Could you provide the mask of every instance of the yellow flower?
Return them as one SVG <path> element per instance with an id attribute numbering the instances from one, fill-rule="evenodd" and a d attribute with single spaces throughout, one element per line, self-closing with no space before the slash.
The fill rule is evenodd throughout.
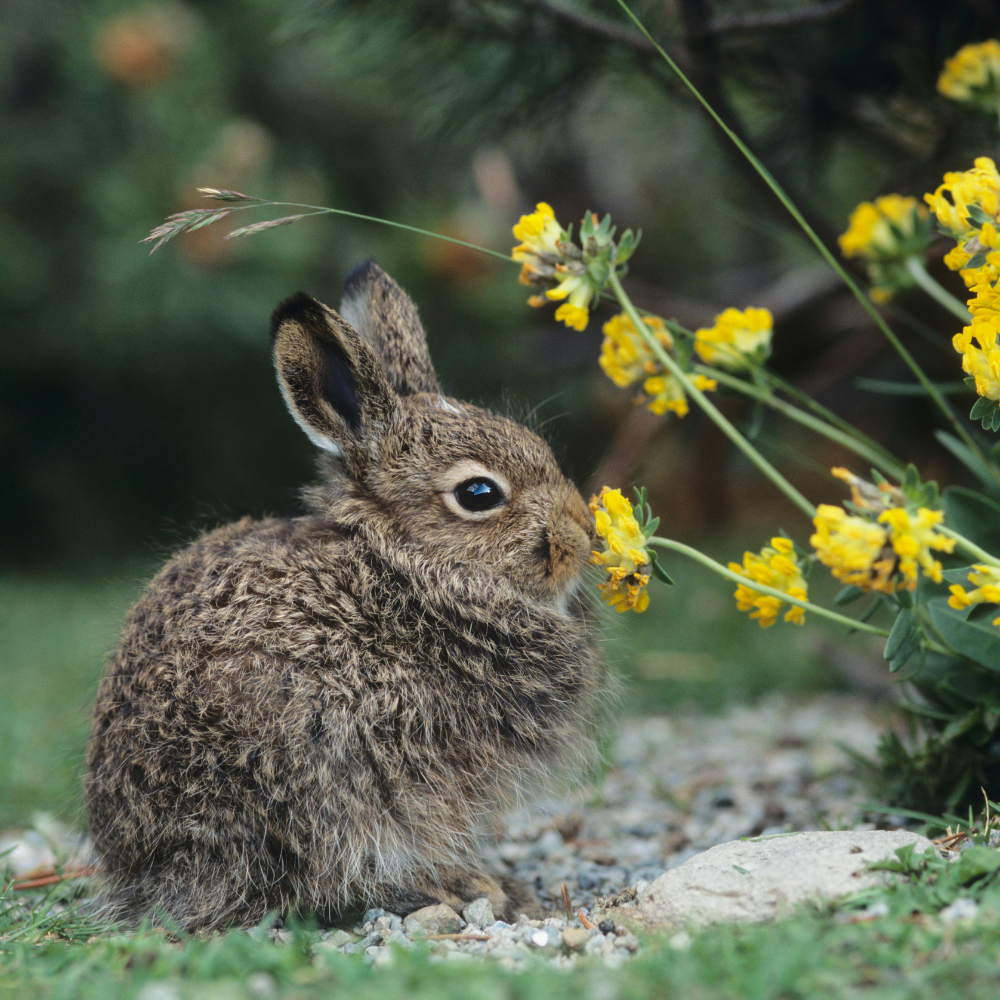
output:
<path id="1" fill-rule="evenodd" d="M 991 219 L 996 220 L 1000 209 L 1000 175 L 993 160 L 987 157 L 975 158 L 973 169 L 961 173 L 949 172 L 945 174 L 943 183 L 931 194 L 925 194 L 924 199 L 942 227 L 949 231 L 955 239 L 962 243 L 979 233 L 980 224 L 971 218 L 969 207 L 977 207 Z"/>
<path id="2" fill-rule="evenodd" d="M 567 272 L 558 285 L 546 291 L 545 296 L 551 301 L 560 301 L 568 298 L 556 311 L 554 318 L 581 332 L 586 326 L 589 319 L 589 311 L 588 306 L 594 294 L 593 284 L 584 275 Z M 557 273 L 566 271 L 565 265 L 557 265 Z"/>
<path id="3" fill-rule="evenodd" d="M 950 587 L 951 595 L 948 600 L 949 605 L 956 610 L 961 610 L 974 604 L 983 603 L 989 603 L 1000 604 L 1000 568 L 979 564 L 974 566 L 968 576 L 969 581 L 975 585 L 976 589 L 967 592 L 961 585 L 955 584 Z M 1000 616 L 991 622 L 1000 628 Z"/>
<path id="4" fill-rule="evenodd" d="M 522 217 L 513 228 L 513 235 L 522 242 L 511 251 L 513 259 L 523 263 L 518 282 L 528 285 L 552 285 L 541 295 L 531 296 L 527 301 L 535 308 L 549 301 L 566 301 L 556 310 L 555 318 L 573 329 L 584 330 L 589 319 L 589 304 L 600 290 L 588 271 L 583 251 L 570 240 L 555 218 L 552 208 L 546 203 L 539 203 L 534 213 Z"/>
<path id="5" fill-rule="evenodd" d="M 878 522 L 889 525 L 891 545 L 898 558 L 898 569 L 904 578 L 899 585 L 905 589 L 915 590 L 919 568 L 935 582 L 940 583 L 942 579 L 942 566 L 930 553 L 930 549 L 951 553 L 955 546 L 955 540 L 933 531 L 934 526 L 942 522 L 944 517 L 943 512 L 919 507 L 914 517 L 904 508 L 896 507 L 883 512 L 878 518 Z"/>
<path id="6" fill-rule="evenodd" d="M 605 336 L 598 363 L 615 384 L 623 388 L 641 381 L 644 392 L 636 397 L 635 403 L 646 405 L 651 411 L 660 415 L 670 411 L 682 417 L 688 412 L 689 406 L 680 382 L 661 365 L 624 312 L 609 319 L 603 327 Z M 667 350 L 673 349 L 674 342 L 661 318 L 649 315 L 642 320 L 658 342 Z M 715 380 L 699 375 L 692 378 L 695 385 L 700 391 L 710 391 L 717 387 Z"/>
<path id="7" fill-rule="evenodd" d="M 631 503 L 619 491 L 604 487 L 599 496 L 592 496 L 589 506 L 595 517 L 597 532 L 607 542 L 604 551 L 592 553 L 592 563 L 603 566 L 607 571 L 607 577 L 599 586 L 604 601 L 620 613 L 632 609 L 640 613 L 648 607 L 649 597 L 646 589 L 652 570 L 652 559 L 645 547 L 646 540 L 634 515 Z"/>
<path id="8" fill-rule="evenodd" d="M 522 244 L 514 248 L 512 255 L 515 260 L 524 260 L 528 254 L 540 255 L 547 254 L 557 257 L 562 256 L 557 244 L 561 239 L 563 231 L 556 220 L 552 208 L 546 203 L 537 203 L 535 212 L 521 217 L 519 221 L 513 228 L 513 234 Z"/>
<path id="9" fill-rule="evenodd" d="M 604 336 L 599 363 L 605 372 L 618 386 L 624 388 L 661 370 L 645 340 L 639 334 L 626 314 L 621 313 L 608 320 L 603 327 Z M 643 317 L 643 321 L 658 342 L 667 350 L 673 349 L 673 339 L 667 331 L 663 320 L 658 317 Z"/>
<path id="10" fill-rule="evenodd" d="M 709 329 L 702 328 L 695 332 L 695 350 L 704 363 L 735 371 L 746 370 L 749 366 L 748 359 L 762 361 L 768 355 L 773 331 L 773 320 L 769 311 L 761 308 L 751 308 L 741 311 L 731 307 L 715 317 L 715 325 Z"/>
<path id="11" fill-rule="evenodd" d="M 759 554 L 745 552 L 742 566 L 734 562 L 729 562 L 729 569 L 758 583 L 782 591 L 791 597 L 807 600 L 807 587 L 791 541 L 782 537 L 771 538 L 771 545 L 763 548 Z M 776 623 L 778 615 L 785 602 L 775 596 L 764 594 L 748 586 L 740 584 L 734 594 L 739 611 L 750 611 L 750 617 L 758 619 L 760 626 L 765 629 Z M 803 625 L 805 610 L 793 604 L 783 617 L 785 621 Z"/>
<path id="12" fill-rule="evenodd" d="M 937 88 L 941 94 L 953 100 L 975 104 L 988 111 L 995 111 L 1000 93 L 1000 42 L 992 39 L 981 43 L 966 45 L 947 61 L 937 83 Z"/>
<path id="13" fill-rule="evenodd" d="M 923 257 L 930 237 L 929 211 L 913 197 L 890 194 L 868 202 L 859 204 L 850 217 L 848 229 L 838 239 L 844 257 L 859 257 L 865 262 L 869 277 L 873 284 L 870 294 L 873 300 L 883 303 L 889 300 L 894 292 L 912 285 L 914 281 L 905 268 L 907 257 Z"/>
<path id="14" fill-rule="evenodd" d="M 874 203 L 864 202 L 858 205 L 850 217 L 848 229 L 837 239 L 845 257 L 858 256 L 871 259 L 900 258 L 907 256 L 912 252 L 908 241 L 918 233 L 920 221 L 928 219 L 928 210 L 913 197 L 891 194 L 875 199 Z"/>
<path id="15" fill-rule="evenodd" d="M 810 543 L 816 550 L 818 559 L 831 570 L 832 575 L 845 584 L 857 586 L 864 591 L 878 590 L 887 593 L 893 593 L 895 589 L 894 572 L 897 560 L 888 545 L 888 532 L 878 525 L 861 517 L 848 515 L 844 509 L 830 505 L 820 504 L 813 522 L 817 531 L 810 539 Z"/>
<path id="16" fill-rule="evenodd" d="M 964 371 L 974 379 L 977 393 L 981 396 L 994 401 L 1000 401 L 1000 347 L 997 342 L 998 334 L 1000 330 L 1000 313 L 993 313 L 991 318 L 974 316 L 972 325 L 964 328 L 962 333 L 954 335 L 952 342 L 955 350 L 963 355 L 962 364 Z"/>
<path id="17" fill-rule="evenodd" d="M 689 405 L 682 386 L 675 376 L 669 373 L 646 378 L 643 384 L 646 405 L 652 412 L 661 415 L 669 411 L 674 413 L 679 417 L 684 417 L 689 411 Z M 717 381 L 698 374 L 692 380 L 695 387 L 702 391 L 711 391 L 717 387 Z M 637 402 L 644 402 L 643 397 L 638 397 Z"/>

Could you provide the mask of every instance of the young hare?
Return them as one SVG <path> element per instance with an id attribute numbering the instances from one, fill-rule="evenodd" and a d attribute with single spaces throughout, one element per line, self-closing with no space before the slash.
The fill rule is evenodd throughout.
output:
<path id="1" fill-rule="evenodd" d="M 84 784 L 92 834 L 107 882 L 109 908 L 121 920 L 150 917 L 190 929 L 254 924 L 269 912 L 312 911 L 324 918 L 354 906 L 378 905 L 401 914 L 437 901 L 457 906 L 486 895 L 498 916 L 514 917 L 517 892 L 488 873 L 476 849 L 506 808 L 589 752 L 603 672 L 583 603 L 574 596 L 594 538 L 593 517 L 545 444 L 522 425 L 442 395 L 413 302 L 375 263 L 358 267 L 347 280 L 341 315 L 302 293 L 290 298 L 274 313 L 272 328 L 277 379 L 292 415 L 323 455 L 324 481 L 304 493 L 310 513 L 292 520 L 242 520 L 209 533 L 171 559 L 132 610 L 98 692 Z"/>

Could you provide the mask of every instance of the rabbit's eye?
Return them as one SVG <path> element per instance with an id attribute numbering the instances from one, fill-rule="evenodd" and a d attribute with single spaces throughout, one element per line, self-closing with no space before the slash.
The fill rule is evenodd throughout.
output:
<path id="1" fill-rule="evenodd" d="M 476 477 L 464 481 L 455 489 L 454 494 L 459 505 L 467 511 L 478 512 L 492 509 L 505 501 L 505 495 L 499 486 L 490 479 L 483 477 Z"/>

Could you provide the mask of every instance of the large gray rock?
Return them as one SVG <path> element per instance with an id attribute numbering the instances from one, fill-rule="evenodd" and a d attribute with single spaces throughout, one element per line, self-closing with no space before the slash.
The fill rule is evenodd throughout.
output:
<path id="1" fill-rule="evenodd" d="M 918 854 L 933 846 L 928 839 L 907 831 L 829 832 L 809 832 L 721 844 L 696 856 L 662 875 L 638 893 L 634 902 L 635 914 L 643 924 L 702 925 L 718 922 L 760 922 L 782 917 L 796 904 L 811 899 L 830 900 L 890 881 L 892 873 L 866 870 L 870 863 L 894 857 L 896 849 L 912 842 Z"/>

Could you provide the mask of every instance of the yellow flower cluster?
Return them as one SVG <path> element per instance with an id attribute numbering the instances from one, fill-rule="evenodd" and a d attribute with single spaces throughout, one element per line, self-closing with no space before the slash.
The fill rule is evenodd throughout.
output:
<path id="1" fill-rule="evenodd" d="M 589 506 L 595 517 L 597 532 L 605 541 L 607 546 L 603 552 L 593 551 L 591 562 L 607 569 L 607 578 L 599 585 L 604 602 L 620 613 L 631 609 L 642 613 L 650 603 L 647 588 L 652 570 L 652 559 L 645 547 L 646 539 L 634 515 L 631 503 L 619 491 L 604 487 L 599 496 L 592 496 Z"/>
<path id="2" fill-rule="evenodd" d="M 981 43 L 966 45 L 947 61 L 937 83 L 937 88 L 941 94 L 953 100 L 975 104 L 987 111 L 996 111 L 1000 94 L 1000 42 L 992 39 Z"/>
<path id="3" fill-rule="evenodd" d="M 897 589 L 915 590 L 919 570 L 936 582 L 942 582 L 941 563 L 931 555 L 932 551 L 953 552 L 955 541 L 933 530 L 943 519 L 943 513 L 920 506 L 913 515 L 905 507 L 892 507 L 879 514 L 876 522 L 849 514 L 842 508 L 830 505 L 819 505 L 814 521 L 816 532 L 810 539 L 820 561 L 843 583 L 853 585 L 866 592 L 875 590 L 891 594 Z"/>
<path id="4" fill-rule="evenodd" d="M 729 569 L 758 583 L 783 592 L 802 601 L 807 599 L 807 585 L 802 573 L 802 569 L 795 555 L 793 543 L 785 537 L 771 538 L 771 545 L 763 548 L 759 554 L 745 552 L 742 565 L 730 561 Z M 739 611 L 750 611 L 750 618 L 757 618 L 762 629 L 775 625 L 779 613 L 785 602 L 775 596 L 764 594 L 748 586 L 740 584 L 734 594 Z M 785 621 L 803 625 L 805 610 L 793 604 L 783 617 Z"/>
<path id="5" fill-rule="evenodd" d="M 972 171 L 946 174 L 942 185 L 933 193 L 924 196 L 942 226 L 949 230 L 959 244 L 945 256 L 945 262 L 952 270 L 959 270 L 971 294 L 968 305 L 973 321 L 953 338 L 953 346 L 962 356 L 963 369 L 974 379 L 977 393 L 985 399 L 1000 403 L 1000 350 L 997 345 L 1000 328 L 1000 291 L 996 288 L 1000 274 L 1000 233 L 997 228 L 997 220 L 1000 215 L 1000 175 L 993 160 L 982 157 L 976 159 Z"/>
<path id="6" fill-rule="evenodd" d="M 773 328 L 772 314 L 765 308 L 751 308 L 741 311 L 734 308 L 729 308 L 716 316 L 714 326 L 697 330 L 695 334 L 695 350 L 705 364 L 717 366 L 732 371 L 748 370 L 750 361 L 762 362 L 769 354 Z"/>
<path id="7" fill-rule="evenodd" d="M 847 585 L 854 585 L 865 591 L 876 590 L 888 593 L 894 592 L 895 586 L 894 576 L 895 558 L 886 545 L 888 537 L 886 530 L 873 522 L 861 517 L 849 515 L 844 509 L 832 505 L 820 504 L 814 519 L 816 533 L 811 536 L 810 543 L 816 550 L 818 559 L 831 570 L 834 577 Z"/>
<path id="8" fill-rule="evenodd" d="M 963 369 L 974 379 L 976 391 L 980 396 L 993 401 L 1000 401 L 1000 344 L 998 344 L 998 330 L 1000 330 L 999 314 L 997 318 L 985 319 L 974 317 L 972 325 L 953 337 L 953 347 L 963 355 L 962 362 Z"/>
<path id="9" fill-rule="evenodd" d="M 928 210 L 913 197 L 891 194 L 858 205 L 850 217 L 848 229 L 837 239 L 844 257 L 859 257 L 864 261 L 872 284 L 871 295 L 874 300 L 883 302 L 888 300 L 895 291 L 912 285 L 913 281 L 903 265 L 909 256 L 921 257 L 926 249 L 930 234 Z"/>
<path id="10" fill-rule="evenodd" d="M 1000 178 L 993 160 L 988 157 L 979 157 L 974 160 L 974 167 L 966 172 L 946 172 L 942 183 L 933 194 L 925 194 L 924 199 L 939 222 L 957 241 L 963 242 L 977 235 L 982 224 L 974 218 L 980 212 L 995 222 L 1000 208 Z"/>
<path id="11" fill-rule="evenodd" d="M 960 585 L 956 584 L 950 587 L 951 595 L 948 600 L 949 605 L 959 611 L 974 604 L 983 603 L 989 603 L 1000 604 L 1000 568 L 980 564 L 973 566 L 968 578 L 975 586 L 975 590 L 967 591 Z M 996 617 L 991 624 L 1000 627 L 1000 617 Z"/>
<path id="12" fill-rule="evenodd" d="M 681 418 L 688 412 L 689 406 L 681 384 L 654 356 L 649 346 L 626 314 L 622 313 L 609 319 L 602 329 L 605 335 L 599 360 L 601 367 L 616 385 L 623 388 L 641 381 L 643 393 L 636 397 L 636 403 L 645 405 L 653 412 L 661 415 L 671 410 Z M 673 349 L 674 343 L 661 318 L 649 315 L 642 320 L 665 350 Z M 716 381 L 697 374 L 692 380 L 699 390 L 708 391 L 716 388 Z"/>
<path id="13" fill-rule="evenodd" d="M 589 305 L 598 290 L 589 278 L 579 250 L 566 236 L 565 232 L 556 220 L 552 208 L 546 203 L 538 203 L 534 213 L 522 217 L 513 228 L 514 237 L 522 242 L 511 251 L 513 259 L 522 263 L 519 280 L 522 284 L 533 285 L 556 284 L 541 295 L 531 296 L 528 301 L 532 306 L 539 307 L 550 301 L 562 301 L 555 314 L 556 319 L 579 331 L 585 328 L 589 319 Z"/>
<path id="14" fill-rule="evenodd" d="M 657 373 L 662 367 L 655 359 L 645 340 L 641 337 L 630 319 L 624 312 L 609 319 L 603 326 L 604 339 L 599 360 L 602 369 L 617 386 L 624 388 Z M 673 339 L 665 327 L 663 320 L 654 316 L 646 316 L 643 321 L 657 341 L 668 351 L 674 347 Z"/>

